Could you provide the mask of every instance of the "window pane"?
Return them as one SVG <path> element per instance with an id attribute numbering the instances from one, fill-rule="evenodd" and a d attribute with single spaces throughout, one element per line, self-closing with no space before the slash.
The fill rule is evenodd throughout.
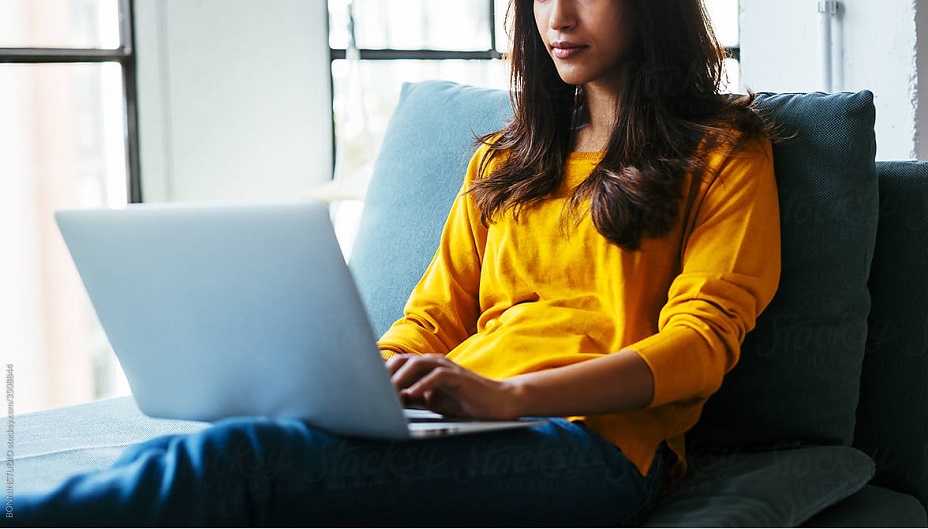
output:
<path id="1" fill-rule="evenodd" d="M 349 5 L 354 4 L 355 31 L 358 48 L 377 49 L 394 49 L 477 50 L 487 50 L 491 48 L 490 31 L 489 0 L 329 0 L 330 30 L 330 47 L 337 49 L 348 48 L 348 35 Z"/>
<path id="2" fill-rule="evenodd" d="M 727 81 L 723 80 L 721 91 L 723 93 L 743 93 L 744 89 L 741 85 L 741 73 L 740 62 L 730 58 L 725 60 L 723 65 Z"/>
<path id="3" fill-rule="evenodd" d="M 507 33 L 510 21 L 506 19 L 509 12 L 509 2 L 506 0 L 496 0 L 494 4 L 495 17 L 496 49 L 501 53 L 508 53 L 510 46 L 509 37 Z"/>
<path id="4" fill-rule="evenodd" d="M 120 65 L 106 63 L 98 64 L 41 65 L 0 64 L 0 156 L 0 256 L 0 293 L 0 354 L 3 364 L 14 364 L 18 413 L 87 401 L 99 397 L 125 393 L 123 379 L 53 219 L 53 212 L 60 208 L 125 205 L 127 193 L 124 136 L 125 127 Z"/>
<path id="5" fill-rule="evenodd" d="M 722 46 L 727 47 L 735 47 L 740 46 L 739 25 L 739 0 L 705 0 L 705 4 L 712 22 L 717 36 Z"/>
<path id="6" fill-rule="evenodd" d="M 342 175 L 369 170 L 374 157 L 373 146 L 379 145 L 389 119 L 396 105 L 403 82 L 412 82 L 430 79 L 444 79 L 474 85 L 507 89 L 508 75 L 506 62 L 497 60 L 443 60 L 437 61 L 415 60 L 363 61 L 337 60 L 332 63 L 335 121 L 339 167 Z"/>
<path id="7" fill-rule="evenodd" d="M 118 0 L 0 0 L 0 47 L 44 47 L 117 49 L 120 45 L 119 18 L 119 7 Z"/>

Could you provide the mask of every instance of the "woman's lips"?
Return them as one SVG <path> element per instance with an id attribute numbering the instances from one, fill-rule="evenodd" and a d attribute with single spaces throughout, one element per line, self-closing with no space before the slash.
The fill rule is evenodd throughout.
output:
<path id="1" fill-rule="evenodd" d="M 551 43 L 552 53 L 557 59 L 568 59 L 580 53 L 585 47 L 585 46 L 567 41 L 556 41 Z"/>

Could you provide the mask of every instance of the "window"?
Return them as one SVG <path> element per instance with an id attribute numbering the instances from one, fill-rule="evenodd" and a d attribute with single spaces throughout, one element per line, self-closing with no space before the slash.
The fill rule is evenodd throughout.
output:
<path id="1" fill-rule="evenodd" d="M 740 72 L 740 28 L 739 19 L 740 9 L 739 0 L 704 0 L 717 37 L 720 43 L 726 50 L 729 57 L 725 62 L 728 83 L 724 89 L 731 92 L 739 92 L 743 91 Z"/>
<path id="2" fill-rule="evenodd" d="M 69 404 L 126 392 L 124 380 L 53 220 L 53 212 L 60 208 L 103 206 L 117 207 L 139 199 L 134 110 L 134 66 L 130 0 L 5 0 L 0 3 L 0 116 L 0 220 L 0 293 L 0 348 L 4 365 L 13 363 L 16 380 L 17 413 Z"/>
<path id="3" fill-rule="evenodd" d="M 342 179 L 351 190 L 346 195 L 360 198 L 380 141 L 398 97 L 403 82 L 439 78 L 480 86 L 506 88 L 508 79 L 504 63 L 499 60 L 503 49 L 498 45 L 503 12 L 493 0 L 466 0 L 454 2 L 443 0 L 329 0 L 330 33 L 336 144 L 336 178 Z"/>

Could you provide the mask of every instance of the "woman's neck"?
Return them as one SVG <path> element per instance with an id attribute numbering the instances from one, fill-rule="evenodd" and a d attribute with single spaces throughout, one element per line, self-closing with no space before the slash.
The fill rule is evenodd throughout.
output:
<path id="1" fill-rule="evenodd" d="M 612 134 L 618 110 L 619 93 L 612 87 L 606 88 L 592 83 L 584 86 L 585 103 L 588 119 L 587 124 L 576 131 L 573 151 L 580 152 L 592 152 L 605 150 Z"/>

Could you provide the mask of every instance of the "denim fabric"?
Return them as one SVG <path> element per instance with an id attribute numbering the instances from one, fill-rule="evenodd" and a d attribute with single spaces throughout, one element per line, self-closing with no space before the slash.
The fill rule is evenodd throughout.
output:
<path id="1" fill-rule="evenodd" d="M 195 434 L 162 437 L 128 448 L 109 470 L 74 476 L 46 495 L 15 497 L 15 526 L 203 526 L 218 525 L 329 526 L 594 525 L 637 525 L 654 509 L 663 480 L 663 463 L 660 456 L 644 478 L 619 450 L 583 425 L 558 419 L 539 426 L 518 430 L 416 441 L 379 441 L 344 439 L 296 420 L 229 419 Z"/>

